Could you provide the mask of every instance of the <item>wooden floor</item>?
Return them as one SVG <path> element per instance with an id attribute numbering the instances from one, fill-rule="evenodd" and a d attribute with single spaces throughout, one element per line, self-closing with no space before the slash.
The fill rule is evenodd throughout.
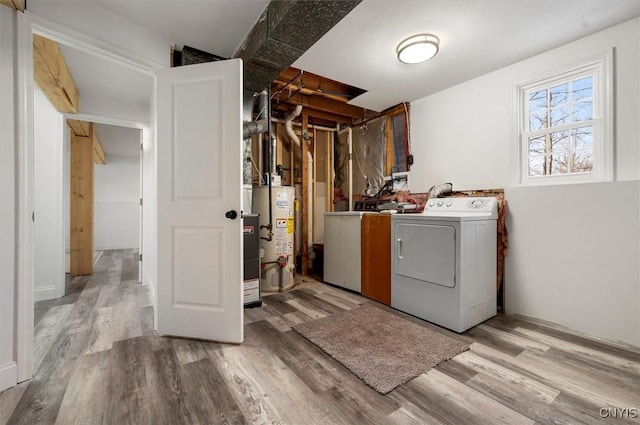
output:
<path id="1" fill-rule="evenodd" d="M 441 331 L 472 343 L 470 350 L 447 361 L 383 397 L 294 331 L 290 327 L 372 301 L 307 278 L 293 291 L 264 297 L 264 307 L 245 310 L 245 341 L 242 346 L 158 337 L 152 330 L 153 311 L 149 301 L 147 288 L 137 282 L 137 253 L 132 250 L 104 251 L 91 277 L 76 278 L 68 282 L 67 297 L 37 304 L 35 312 L 35 378 L 0 394 L 0 424 L 250 424 L 519 424 L 640 423 L 640 349 L 607 344 L 561 331 L 556 328 L 500 315 L 462 335 Z M 430 324 L 411 318 L 416 322 L 439 330 Z"/>

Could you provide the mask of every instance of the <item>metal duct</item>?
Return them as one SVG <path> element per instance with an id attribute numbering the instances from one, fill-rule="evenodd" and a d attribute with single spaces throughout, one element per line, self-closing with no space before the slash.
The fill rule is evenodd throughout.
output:
<path id="1" fill-rule="evenodd" d="M 244 60 L 244 89 L 252 91 L 259 91 L 267 87 L 279 74 L 290 66 L 306 51 L 363 0 L 272 0 L 234 56 Z"/>

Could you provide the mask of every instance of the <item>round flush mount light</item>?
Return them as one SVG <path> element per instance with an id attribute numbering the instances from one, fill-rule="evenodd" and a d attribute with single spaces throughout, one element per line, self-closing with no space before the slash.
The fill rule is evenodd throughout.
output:
<path id="1" fill-rule="evenodd" d="M 427 61 L 435 56 L 439 49 L 439 38 L 430 34 L 419 34 L 407 38 L 400 43 L 396 49 L 398 60 L 403 63 L 410 64 L 415 64 Z"/>

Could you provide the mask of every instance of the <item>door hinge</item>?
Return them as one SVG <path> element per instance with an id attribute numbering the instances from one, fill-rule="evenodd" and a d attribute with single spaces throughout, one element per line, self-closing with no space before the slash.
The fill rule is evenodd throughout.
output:
<path id="1" fill-rule="evenodd" d="M 141 151 L 144 150 L 143 145 L 143 143 L 140 143 L 140 149 Z"/>
<path id="2" fill-rule="evenodd" d="M 143 200 L 141 197 L 139 200 L 139 205 L 142 206 L 143 206 Z"/>
<path id="3" fill-rule="evenodd" d="M 32 222 L 35 222 L 35 213 L 36 212 L 32 211 Z"/>
<path id="4" fill-rule="evenodd" d="M 142 262 L 142 254 L 139 254 L 139 262 Z"/>

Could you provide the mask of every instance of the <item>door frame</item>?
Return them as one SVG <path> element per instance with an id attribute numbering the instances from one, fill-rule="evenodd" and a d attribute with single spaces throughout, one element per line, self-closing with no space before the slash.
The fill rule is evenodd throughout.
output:
<path id="1" fill-rule="evenodd" d="M 32 35 L 37 34 L 79 50 L 119 64 L 147 75 L 153 78 L 153 87 L 150 102 L 155 100 L 156 72 L 162 65 L 143 59 L 136 54 L 32 13 L 27 10 L 23 13 L 19 13 L 17 19 L 17 96 L 18 100 L 17 117 L 17 205 L 18 216 L 16 262 L 17 269 L 16 276 L 17 284 L 15 325 L 16 339 L 17 382 L 21 382 L 30 379 L 33 373 L 32 364 L 34 325 L 33 274 L 34 269 L 33 260 L 34 255 L 32 214 L 34 205 L 33 198 L 33 101 L 33 88 L 34 90 Z M 107 118 L 84 114 L 74 115 L 75 118 L 142 129 L 144 140 L 155 145 L 155 110 L 151 104 L 150 123 L 133 122 L 116 118 Z"/>

